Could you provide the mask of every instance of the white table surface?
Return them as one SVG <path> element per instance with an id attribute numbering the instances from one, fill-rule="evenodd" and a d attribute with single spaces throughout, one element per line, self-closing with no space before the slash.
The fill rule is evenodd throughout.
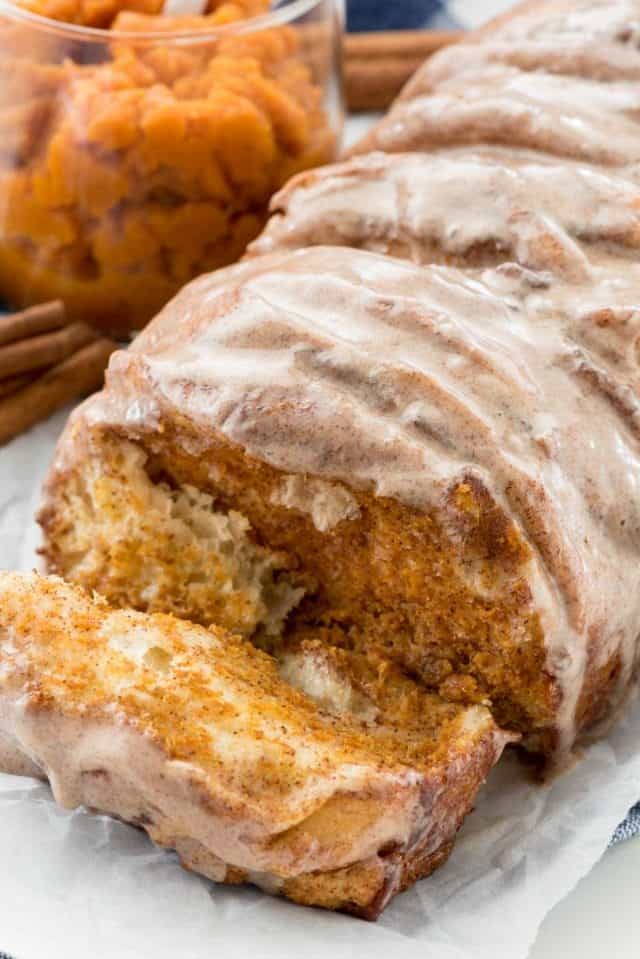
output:
<path id="1" fill-rule="evenodd" d="M 607 851 L 599 863 L 568 897 L 556 906 L 544 922 L 529 959 L 621 959 L 637 959 L 640 955 L 640 911 L 638 899 L 640 888 L 640 837 L 619 844 Z"/>

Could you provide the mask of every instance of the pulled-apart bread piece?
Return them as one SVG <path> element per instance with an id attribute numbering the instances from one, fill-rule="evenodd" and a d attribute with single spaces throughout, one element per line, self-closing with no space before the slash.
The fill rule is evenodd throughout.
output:
<path id="1" fill-rule="evenodd" d="M 279 676 L 274 661 L 241 639 L 214 627 L 208 630 L 169 616 L 112 610 L 107 603 L 57 579 L 0 572 L 0 769 L 49 779 L 56 800 L 68 809 L 83 805 L 139 825 L 159 844 L 176 849 L 184 865 L 222 883 L 249 882 L 297 901 L 375 918 L 394 895 L 447 858 L 456 832 L 479 787 L 510 737 L 498 730 L 486 708 L 461 709 L 440 702 L 400 676 L 383 680 L 381 671 L 359 690 L 351 686 L 348 661 L 323 661 L 312 646 L 292 652 L 283 668 L 288 680 L 304 687 L 309 680 L 318 705 Z"/>
<path id="2" fill-rule="evenodd" d="M 317 247 L 256 258 L 191 283 L 125 351 L 112 357 L 104 391 L 76 411 L 62 437 L 46 486 L 42 519 L 49 570 L 138 608 L 169 609 L 206 624 L 228 595 L 236 602 L 249 584 L 256 641 L 276 652 L 310 635 L 327 647 L 390 660 L 450 701 L 489 703 L 499 725 L 522 732 L 527 749 L 561 763 L 580 733 L 611 714 L 622 700 L 634 673 L 640 630 L 640 508 L 635 485 L 640 464 L 638 382 L 638 268 L 626 262 L 624 276 L 603 271 L 579 287 L 511 264 L 481 274 L 443 267 L 424 267 L 354 249 Z M 243 536 L 222 544 L 209 534 L 212 517 L 230 517 Z M 257 556 L 269 576 L 256 579 L 240 556 Z M 268 612 L 276 586 L 278 617 Z M 183 526 L 174 525 L 177 501 Z M 229 575 L 207 574 L 226 565 Z"/>
<path id="3" fill-rule="evenodd" d="M 248 248 L 251 255 L 315 245 L 346 245 L 399 256 L 421 263 L 437 262 L 468 267 L 494 266 L 511 260 L 531 269 L 551 271 L 570 280 L 582 280 L 590 273 L 586 257 L 594 247 L 599 255 L 637 256 L 640 248 L 640 191 L 637 184 L 622 173 L 506 148 L 477 147 L 432 153 L 387 154 L 375 153 L 298 175 L 271 200 L 273 214 L 262 235 Z"/>

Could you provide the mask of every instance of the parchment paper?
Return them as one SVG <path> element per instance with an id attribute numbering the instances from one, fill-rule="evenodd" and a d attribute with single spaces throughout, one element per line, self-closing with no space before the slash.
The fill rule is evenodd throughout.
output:
<path id="1" fill-rule="evenodd" d="M 116 821 L 57 809 L 46 785 L 0 774 L 0 947 L 21 959 L 206 959 L 211 957 L 265 959 L 300 956 L 304 959 L 338 959 L 365 956 L 369 959 L 524 959 L 546 914 L 585 875 L 603 853 L 614 829 L 640 793 L 640 700 L 636 695 L 608 739 L 588 749 L 572 770 L 547 787 L 533 785 L 513 755 L 505 757 L 489 779 L 447 865 L 393 902 L 377 925 L 280 902 L 254 890 L 219 887 L 181 869 L 173 854 L 156 849 L 143 833 Z M 33 569 L 38 535 L 33 521 L 41 480 L 65 415 L 60 415 L 0 450 L 0 568 Z"/>

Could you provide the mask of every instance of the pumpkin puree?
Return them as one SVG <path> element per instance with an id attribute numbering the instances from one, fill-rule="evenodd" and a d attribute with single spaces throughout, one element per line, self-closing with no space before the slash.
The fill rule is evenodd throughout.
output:
<path id="1" fill-rule="evenodd" d="M 199 40 L 196 33 L 265 12 L 269 0 L 213 3 L 203 17 L 165 17 L 158 14 L 162 0 L 37 0 L 27 8 L 55 20 L 134 33 L 194 31 L 197 42 L 145 41 L 134 36 L 90 43 L 6 20 L 0 22 L 0 297 L 19 306 L 60 296 L 71 314 L 118 335 L 140 327 L 191 277 L 235 261 L 264 225 L 269 197 L 295 172 L 331 160 L 337 143 L 323 106 L 323 93 L 300 54 L 300 40 L 293 26 Z"/>

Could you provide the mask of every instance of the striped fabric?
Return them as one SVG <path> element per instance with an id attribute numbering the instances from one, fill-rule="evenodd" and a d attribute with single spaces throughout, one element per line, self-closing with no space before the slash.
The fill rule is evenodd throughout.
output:
<path id="1" fill-rule="evenodd" d="M 640 835 L 640 801 L 631 809 L 627 817 L 617 828 L 612 838 L 610 845 L 614 845 L 618 843 L 635 837 Z"/>

